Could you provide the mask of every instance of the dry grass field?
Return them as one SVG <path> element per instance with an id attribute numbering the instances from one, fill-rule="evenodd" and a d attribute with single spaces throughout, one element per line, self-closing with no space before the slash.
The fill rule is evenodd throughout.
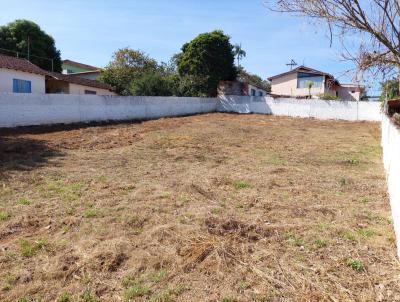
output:
<path id="1" fill-rule="evenodd" d="M 88 301 L 213 301 L 217 302 L 266 301 L 400 301 L 400 273 L 381 158 L 379 124 L 371 123 L 301 119 L 256 115 L 209 114 L 190 117 L 165 119 L 134 124 L 43 127 L 0 131 L 0 301 Z"/>

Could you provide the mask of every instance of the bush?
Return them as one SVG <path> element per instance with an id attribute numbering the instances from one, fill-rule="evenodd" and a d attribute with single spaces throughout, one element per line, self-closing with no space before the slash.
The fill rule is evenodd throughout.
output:
<path id="1" fill-rule="evenodd" d="M 333 95 L 328 93 L 326 93 L 318 95 L 319 98 L 323 100 L 339 100 L 339 97 Z"/>
<path id="2" fill-rule="evenodd" d="M 175 95 L 175 91 L 176 89 L 173 81 L 170 76 L 164 76 L 158 73 L 147 73 L 138 79 L 133 81 L 131 84 L 130 91 L 132 95 L 137 96 L 170 96 Z"/>

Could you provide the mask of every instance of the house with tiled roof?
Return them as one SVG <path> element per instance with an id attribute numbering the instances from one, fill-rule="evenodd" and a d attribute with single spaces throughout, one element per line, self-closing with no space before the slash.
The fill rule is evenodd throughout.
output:
<path id="1" fill-rule="evenodd" d="M 112 87 L 104 83 L 94 80 L 69 75 L 65 75 L 60 73 L 48 72 L 42 69 L 25 59 L 2 55 L 0 55 L 0 93 L 31 93 L 42 94 L 46 93 L 63 94 L 76 94 L 109 95 L 116 95 Z"/>
<path id="2" fill-rule="evenodd" d="M 331 74 L 304 66 L 299 66 L 293 70 L 273 76 L 267 79 L 271 82 L 271 94 L 276 96 L 297 97 L 308 97 L 311 93 L 311 96 L 316 97 L 323 95 L 330 95 L 343 100 L 354 101 L 359 101 L 363 95 L 365 89 L 362 85 L 348 84 L 342 84 Z"/>
<path id="3" fill-rule="evenodd" d="M 65 74 L 69 75 L 88 79 L 95 80 L 99 77 L 101 72 L 101 68 L 100 68 L 86 64 L 81 63 L 71 60 L 67 59 L 62 61 L 62 73 Z"/>
<path id="4" fill-rule="evenodd" d="M 37 66 L 31 63 L 27 60 L 4 55 L 0 55 L 0 92 L 17 93 L 45 93 L 46 89 L 46 79 L 49 75 L 48 73 Z"/>

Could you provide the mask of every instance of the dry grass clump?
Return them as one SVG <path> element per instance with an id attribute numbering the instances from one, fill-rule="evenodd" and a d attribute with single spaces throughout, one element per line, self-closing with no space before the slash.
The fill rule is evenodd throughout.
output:
<path id="1" fill-rule="evenodd" d="M 128 124 L 43 127 L 0 131 L 0 301 L 216 301 L 398 301 L 400 289 L 399 271 L 379 143 L 379 124 L 369 123 L 299 119 L 253 115 L 211 114 Z"/>

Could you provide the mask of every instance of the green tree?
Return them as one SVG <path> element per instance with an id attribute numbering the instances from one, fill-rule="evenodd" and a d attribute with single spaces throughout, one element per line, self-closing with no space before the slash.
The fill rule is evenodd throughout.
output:
<path id="1" fill-rule="evenodd" d="M 131 91 L 132 82 L 141 78 L 145 75 L 157 71 L 158 66 L 156 61 L 141 51 L 124 48 L 115 52 L 111 61 L 107 67 L 103 70 L 99 80 L 112 86 L 115 87 L 117 93 L 124 95 L 129 95 Z"/>
<path id="2" fill-rule="evenodd" d="M 239 76 L 238 76 L 242 81 L 247 82 L 265 90 L 265 91 L 270 92 L 271 90 L 271 86 L 269 81 L 265 80 L 264 80 L 259 76 L 258 75 L 249 73 L 245 70 L 241 68 L 239 72 Z"/>
<path id="3" fill-rule="evenodd" d="M 170 76 L 163 75 L 159 72 L 151 72 L 153 73 L 148 73 L 135 80 L 131 84 L 130 91 L 132 95 L 139 96 L 171 96 L 175 95 L 176 91 L 174 79 Z"/>
<path id="4" fill-rule="evenodd" d="M 189 76 L 185 79 L 188 84 L 196 78 L 206 82 L 193 88 L 196 89 L 195 94 L 199 95 L 216 96 L 218 84 L 220 80 L 235 80 L 237 75 L 237 70 L 234 64 L 234 59 L 233 47 L 230 42 L 230 38 L 221 31 L 213 31 L 213 32 L 201 34 L 190 42 L 183 45 L 182 51 L 176 58 L 178 70 L 179 74 L 183 77 Z"/>
<path id="5" fill-rule="evenodd" d="M 394 78 L 395 79 L 388 80 L 382 83 L 381 84 L 381 94 L 380 99 L 381 101 L 385 101 L 387 99 L 389 100 L 399 96 L 400 95 L 399 90 L 399 82 L 398 80 Z"/>
<path id="6" fill-rule="evenodd" d="M 60 51 L 56 48 L 54 39 L 43 31 L 36 23 L 26 20 L 17 20 L 0 27 L 0 48 L 9 50 L 12 52 L 1 50 L 1 53 L 11 55 L 15 55 L 15 52 L 19 52 L 19 57 L 28 58 L 28 42 L 29 44 L 30 61 L 45 70 L 52 71 L 52 66 L 54 71 L 61 72 L 62 68 L 61 55 Z M 52 61 L 53 59 L 53 67 L 52 65 Z"/>

